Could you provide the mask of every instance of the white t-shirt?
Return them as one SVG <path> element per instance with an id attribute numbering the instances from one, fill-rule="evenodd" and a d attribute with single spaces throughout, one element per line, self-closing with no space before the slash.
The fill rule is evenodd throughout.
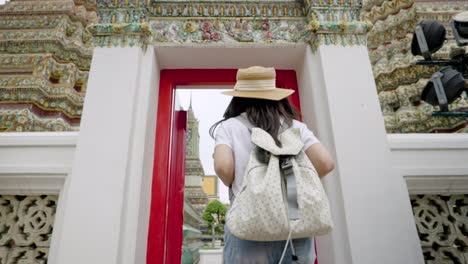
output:
<path id="1" fill-rule="evenodd" d="M 215 145 L 219 145 L 223 144 L 229 146 L 233 151 L 235 167 L 235 176 L 234 181 L 232 184 L 232 190 L 235 196 L 238 193 L 242 186 L 242 182 L 243 178 L 250 154 L 255 145 L 251 141 L 249 129 L 236 118 L 229 118 L 218 125 L 215 134 Z M 292 128 L 300 128 L 302 140 L 304 144 L 304 151 L 310 147 L 313 144 L 321 142 L 315 137 L 312 131 L 308 129 L 307 125 L 297 120 L 293 120 Z"/>

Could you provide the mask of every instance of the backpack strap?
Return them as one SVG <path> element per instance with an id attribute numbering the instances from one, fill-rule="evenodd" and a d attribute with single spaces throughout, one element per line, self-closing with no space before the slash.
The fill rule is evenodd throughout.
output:
<path id="1" fill-rule="evenodd" d="M 234 201 L 235 197 L 235 195 L 232 189 L 232 183 L 229 187 L 229 197 L 230 205 L 232 205 Z"/>
<path id="2" fill-rule="evenodd" d="M 249 131 L 250 134 L 252 131 L 253 126 L 254 127 L 250 122 L 245 115 L 246 114 L 241 114 L 235 117 L 235 119 L 236 119 L 244 125 Z M 232 185 L 230 186 L 229 187 L 229 196 L 230 204 L 232 205 L 235 199 L 235 195 L 232 189 Z"/>
<path id="3" fill-rule="evenodd" d="M 299 213 L 299 209 L 297 195 L 297 189 L 296 178 L 293 169 L 292 159 L 291 156 L 280 156 L 280 166 L 282 173 L 283 171 L 283 176 L 285 180 L 285 192 L 283 191 L 284 198 L 287 204 L 289 219 L 296 220 L 300 218 Z"/>

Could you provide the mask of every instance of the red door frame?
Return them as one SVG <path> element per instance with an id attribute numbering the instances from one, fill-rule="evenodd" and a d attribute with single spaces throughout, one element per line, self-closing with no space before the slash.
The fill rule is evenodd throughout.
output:
<path id="1" fill-rule="evenodd" d="M 173 130 L 174 93 L 177 86 L 188 85 L 235 85 L 237 69 L 179 69 L 177 70 L 161 70 L 160 77 L 156 133 L 151 205 L 147 250 L 147 264 L 180 263 L 181 234 L 183 217 L 183 199 L 176 198 L 181 195 L 180 186 L 182 186 L 182 194 L 183 196 L 184 177 L 175 177 L 178 171 L 175 164 L 180 164 L 170 152 L 179 137 Z M 290 98 L 290 103 L 300 111 L 300 104 L 295 70 L 276 70 L 277 86 L 296 90 Z M 169 214 L 169 211 L 179 213 Z"/>
<path id="2" fill-rule="evenodd" d="M 174 228 L 170 230 L 171 242 L 166 245 L 166 252 L 174 255 L 166 255 L 166 259 L 170 256 L 182 254 L 183 232 L 182 226 L 183 222 L 184 191 L 185 185 L 185 162 L 186 142 L 187 116 L 187 112 L 178 110 L 174 112 L 172 126 L 173 127 L 172 134 L 172 138 L 170 166 L 170 175 L 168 185 L 168 203 L 169 207 L 177 208 L 168 217 L 167 223 L 171 223 Z"/>

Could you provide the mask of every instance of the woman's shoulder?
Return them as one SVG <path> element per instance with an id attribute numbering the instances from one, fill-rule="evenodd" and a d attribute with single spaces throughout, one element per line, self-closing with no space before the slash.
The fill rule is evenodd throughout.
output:
<path id="1" fill-rule="evenodd" d="M 238 126 L 240 123 L 240 122 L 236 117 L 232 117 L 230 118 L 229 118 L 223 121 L 221 124 L 226 127 Z"/>
<path id="2" fill-rule="evenodd" d="M 313 134 L 312 130 L 308 127 L 308 125 L 298 120 L 293 120 L 292 124 L 292 128 L 296 128 L 300 129 L 301 133 L 303 136 Z"/>
<path id="3" fill-rule="evenodd" d="M 304 123 L 298 120 L 294 119 L 293 119 L 292 123 L 292 127 L 295 128 L 299 128 L 304 129 L 302 128 L 307 128 L 307 125 Z"/>
<path id="4" fill-rule="evenodd" d="M 240 128 L 242 125 L 241 121 L 240 121 L 235 117 L 231 117 L 221 122 L 219 125 L 221 127 L 225 130 L 228 131 L 232 131 Z"/>

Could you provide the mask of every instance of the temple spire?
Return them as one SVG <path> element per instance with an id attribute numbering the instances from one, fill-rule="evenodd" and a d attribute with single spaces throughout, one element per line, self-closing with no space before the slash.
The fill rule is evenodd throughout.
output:
<path id="1" fill-rule="evenodd" d="M 188 111 L 193 111 L 192 108 L 192 89 L 190 92 L 190 99 Z"/>

